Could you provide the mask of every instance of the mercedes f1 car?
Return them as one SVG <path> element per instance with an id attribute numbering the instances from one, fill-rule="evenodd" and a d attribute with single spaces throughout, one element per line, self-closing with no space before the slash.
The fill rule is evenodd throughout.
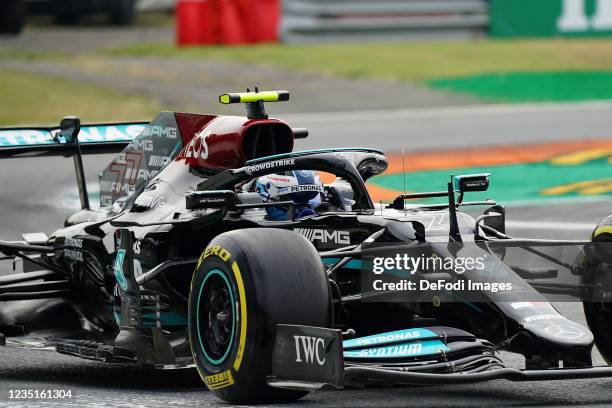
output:
<path id="1" fill-rule="evenodd" d="M 366 187 L 366 180 L 387 170 L 387 160 L 381 151 L 365 148 L 294 151 L 294 140 L 308 137 L 308 131 L 267 116 L 263 103 L 289 100 L 288 91 L 257 92 L 222 94 L 220 103 L 246 103 L 247 117 L 162 112 L 152 122 L 81 125 L 77 117 L 66 117 L 57 128 L 4 128 L 0 130 L 0 157 L 48 154 L 73 156 L 82 209 L 66 218 L 64 226 L 51 234 L 25 234 L 22 241 L 0 241 L 2 260 L 22 263 L 23 271 L 0 276 L 0 343 L 5 346 L 47 349 L 77 357 L 115 363 L 151 365 L 161 369 L 196 367 L 204 383 L 219 398 L 234 403 L 295 400 L 314 390 L 380 384 L 449 384 L 501 379 L 517 381 L 612 376 L 612 367 L 593 367 L 590 354 L 595 343 L 606 359 L 612 359 L 612 308 L 609 304 L 610 250 L 592 244 L 612 241 L 612 216 L 595 228 L 590 242 L 516 239 L 505 234 L 504 208 L 491 200 L 464 202 L 464 194 L 488 189 L 489 178 L 486 174 L 455 176 L 441 191 L 403 194 L 389 204 L 374 203 Z M 372 274 L 370 252 L 379 248 L 399 250 L 418 248 L 436 258 L 458 258 L 463 249 L 498 261 L 495 270 L 522 288 L 519 292 L 502 293 L 481 288 L 478 299 L 454 297 L 444 289 L 431 296 L 388 298 L 389 284 L 379 293 L 365 283 Z M 280 188 L 296 193 L 315 191 L 319 201 L 309 211 L 297 213 L 298 202 L 292 199 L 267 199 L 258 188 L 261 178 L 285 180 L 287 173 L 317 172 L 324 185 L 290 185 Z M 91 208 L 83 169 L 83 154 L 120 152 L 100 175 L 100 207 Z M 589 329 L 562 317 L 544 294 L 575 291 L 583 300 Z M 518 246 L 557 266 L 553 268 L 512 265 L 507 251 Z M 543 250 L 561 245 L 579 247 L 577 261 L 567 262 Z M 499 356 L 502 349 L 525 357 L 525 369 L 507 367 Z M 549 279 L 563 268 L 580 281 L 574 286 Z M 483 215 L 472 217 L 463 210 L 478 205 L 487 207 Z M 478 274 L 470 270 L 450 278 L 451 283 Z M 270 209 L 283 209 L 284 218 L 270 217 Z M 411 200 L 437 198 L 443 203 L 415 203 Z"/>

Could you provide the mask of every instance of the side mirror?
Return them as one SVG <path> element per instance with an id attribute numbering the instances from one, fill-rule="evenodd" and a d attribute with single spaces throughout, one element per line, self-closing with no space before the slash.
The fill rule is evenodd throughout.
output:
<path id="1" fill-rule="evenodd" d="M 505 208 L 500 205 L 496 205 L 489 208 L 485 211 L 485 214 L 499 214 L 496 216 L 489 217 L 483 220 L 483 224 L 489 227 L 494 229 L 499 232 L 505 234 L 506 230 L 505 229 Z"/>
<path id="2" fill-rule="evenodd" d="M 482 174 L 462 175 L 453 177 L 454 186 L 454 190 L 459 193 L 470 192 L 486 191 L 489 186 L 489 173 Z"/>
<path id="3" fill-rule="evenodd" d="M 75 116 L 67 116 L 61 120 L 59 128 L 59 136 L 61 136 L 65 139 L 66 143 L 74 146 L 73 156 L 78 187 L 81 204 L 81 208 L 85 210 L 90 210 L 90 207 L 85 178 L 80 146 L 78 143 L 78 136 L 80 131 L 81 123 L 80 118 Z"/>
<path id="4" fill-rule="evenodd" d="M 505 227 L 505 208 L 501 205 L 494 205 L 486 210 L 484 214 L 487 215 L 492 215 L 482 220 L 483 224 L 503 234 L 506 232 Z M 501 246 L 497 247 L 493 247 L 492 250 L 495 255 L 502 261 L 505 259 L 507 252 L 507 247 Z"/>
<path id="5" fill-rule="evenodd" d="M 216 209 L 229 208 L 237 205 L 238 199 L 234 191 L 227 190 L 218 190 L 214 191 L 196 191 L 186 195 L 186 209 Z"/>
<path id="6" fill-rule="evenodd" d="M 80 118 L 75 116 L 67 116 L 62 119 L 60 123 L 60 134 L 66 141 L 66 143 L 71 144 L 78 142 L 78 135 L 80 131 L 80 127 L 81 123 Z"/>

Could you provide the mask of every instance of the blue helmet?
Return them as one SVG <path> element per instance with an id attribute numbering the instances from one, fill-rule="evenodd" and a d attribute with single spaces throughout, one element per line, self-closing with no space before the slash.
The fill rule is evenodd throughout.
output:
<path id="1" fill-rule="evenodd" d="M 324 192 L 324 187 L 316 173 L 310 170 L 295 170 L 281 174 L 272 174 L 260 177 L 256 183 L 256 189 L 265 203 L 280 201 L 293 201 L 295 204 L 295 217 L 300 218 L 314 214 L 314 208 L 321 203 L 321 196 Z M 291 219 L 292 215 L 288 213 L 290 207 L 266 207 L 268 219 L 278 221 Z"/>

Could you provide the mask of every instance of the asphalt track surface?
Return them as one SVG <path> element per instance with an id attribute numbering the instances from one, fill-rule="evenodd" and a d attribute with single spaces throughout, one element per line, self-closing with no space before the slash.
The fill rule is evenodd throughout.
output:
<path id="1" fill-rule="evenodd" d="M 335 146 L 342 147 L 354 146 L 375 147 L 388 151 L 411 151 L 541 143 L 565 140 L 612 139 L 612 102 L 583 102 L 578 103 L 497 105 L 476 105 L 445 107 L 428 107 L 411 109 L 361 110 L 347 112 L 290 114 L 281 116 L 294 126 L 309 128 L 313 137 L 305 140 L 303 146 L 310 148 L 321 148 L 321 141 L 331 140 Z"/>
<path id="2" fill-rule="evenodd" d="M 403 148 L 415 150 L 492 145 L 524 144 L 554 140 L 574 140 L 612 137 L 611 104 L 597 104 L 519 107 L 429 109 L 380 113 L 354 112 L 334 115 L 316 114 L 290 115 L 286 117 L 296 126 L 308 126 L 312 131 L 310 139 L 300 142 L 297 148 L 325 147 L 332 143 L 339 146 L 362 145 L 393 151 Z M 0 349 L 0 406 L 76 406 L 80 407 L 123 406 L 163 407 L 184 406 L 217 406 L 223 405 L 205 390 L 194 371 L 161 372 L 142 368 L 103 364 L 63 356 L 50 352 Z M 469 385 L 370 389 L 315 393 L 292 405 L 298 407 L 322 406 L 337 407 L 487 407 L 612 406 L 612 379 L 516 383 L 501 381 Z M 71 160 L 56 158 L 31 158 L 0 160 L 0 235 L 7 239 L 19 239 L 20 232 L 51 231 L 62 224 L 65 215 L 76 208 L 77 197 Z M 572 202 L 568 201 L 544 205 L 510 205 L 508 211 L 510 234 L 528 237 L 587 238 L 594 225 L 612 211 L 612 201 L 609 197 L 599 200 Z M 70 389 L 75 397 L 70 400 L 21 401 L 9 400 L 9 389 Z M 93 188 L 98 173 L 109 159 L 104 156 L 90 156 L 85 161 L 88 178 Z M 568 303 L 557 305 L 570 319 L 585 323 L 580 305 Z M 505 355 L 512 366 L 522 366 L 521 357 Z M 603 364 L 601 357 L 594 351 L 595 364 Z"/>

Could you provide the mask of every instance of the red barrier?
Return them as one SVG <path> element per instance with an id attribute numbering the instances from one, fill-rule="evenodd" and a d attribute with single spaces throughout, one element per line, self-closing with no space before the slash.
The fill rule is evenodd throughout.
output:
<path id="1" fill-rule="evenodd" d="M 249 43 L 274 42 L 278 41 L 278 28 L 280 17 L 280 0 L 179 0 L 176 9 L 176 40 L 178 45 L 219 44 L 230 45 L 237 45 Z"/>
<path id="2" fill-rule="evenodd" d="M 240 3 L 235 0 L 216 0 L 219 5 L 219 9 L 218 20 L 220 36 L 218 43 L 226 45 L 240 45 L 245 44 L 248 42 L 242 17 L 241 16 Z"/>
<path id="3" fill-rule="evenodd" d="M 176 9 L 176 40 L 178 45 L 186 45 L 213 44 L 217 42 L 215 28 L 212 23 L 214 12 L 213 0 L 183 0 L 178 2 Z"/>
<path id="4" fill-rule="evenodd" d="M 252 43 L 273 42 L 278 42 L 278 27 L 280 19 L 280 7 L 279 0 L 237 0 L 240 4 L 241 16 L 245 26 L 248 40 Z"/>

